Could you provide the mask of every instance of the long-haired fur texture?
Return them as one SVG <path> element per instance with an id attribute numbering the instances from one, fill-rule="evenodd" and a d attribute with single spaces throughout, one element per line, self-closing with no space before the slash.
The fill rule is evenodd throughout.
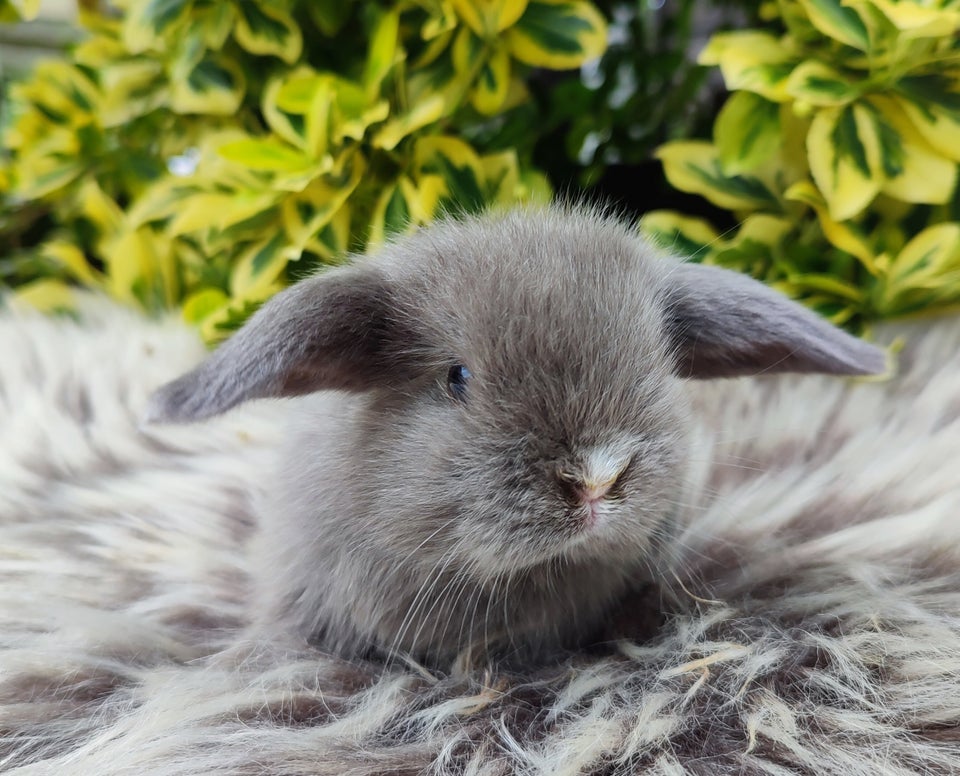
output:
<path id="1" fill-rule="evenodd" d="M 282 433 L 283 402 L 253 403 L 202 425 L 139 427 L 148 392 L 200 361 L 204 349 L 182 324 L 149 322 L 106 302 L 89 301 L 77 322 L 6 312 L 0 320 L 0 748 L 0 772 L 63 776 L 272 774 L 350 776 L 381 774 L 844 774 L 960 773 L 960 320 L 945 319 L 880 331 L 881 339 L 906 338 L 897 377 L 881 383 L 793 375 L 687 384 L 695 411 L 692 467 L 674 540 L 677 561 L 652 599 L 663 615 L 650 639 L 631 639 L 528 672 L 475 669 L 442 673 L 416 666 L 337 659 L 308 648 L 258 657 L 254 647 L 239 664 L 216 656 L 237 646 L 247 624 L 252 564 L 247 552 Z"/>

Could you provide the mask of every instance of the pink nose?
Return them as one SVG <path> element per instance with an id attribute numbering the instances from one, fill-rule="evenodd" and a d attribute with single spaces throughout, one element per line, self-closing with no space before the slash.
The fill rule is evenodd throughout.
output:
<path id="1" fill-rule="evenodd" d="M 603 483 L 580 483 L 576 490 L 578 498 L 583 504 L 593 504 L 603 499 L 610 490 L 616 480 L 611 480 Z"/>

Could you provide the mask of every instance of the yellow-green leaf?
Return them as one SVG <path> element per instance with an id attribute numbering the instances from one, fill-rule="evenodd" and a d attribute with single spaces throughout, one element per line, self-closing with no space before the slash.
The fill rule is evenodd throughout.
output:
<path id="1" fill-rule="evenodd" d="M 109 234 L 120 228 L 124 218 L 123 210 L 113 199 L 106 195 L 93 176 L 88 176 L 80 187 L 78 197 L 83 215 L 93 223 L 102 234 Z"/>
<path id="2" fill-rule="evenodd" d="M 313 166 L 312 160 L 302 152 L 272 137 L 252 138 L 232 141 L 220 146 L 218 152 L 223 158 L 242 165 L 250 169 L 271 172 L 297 172 Z"/>
<path id="3" fill-rule="evenodd" d="M 312 252 L 322 257 L 328 262 L 334 262 L 343 258 L 349 249 L 350 245 L 350 229 L 352 213 L 349 204 L 344 204 L 334 215 L 332 219 L 313 237 L 307 243 L 306 248 Z"/>
<path id="4" fill-rule="evenodd" d="M 859 97 L 860 89 L 839 72 L 818 60 L 808 60 L 803 62 L 794 69 L 786 83 L 786 90 L 794 98 L 809 104 L 819 106 L 837 106 L 846 104 Z"/>
<path id="5" fill-rule="evenodd" d="M 372 212 L 367 243 L 367 249 L 382 245 L 389 236 L 407 231 L 412 226 L 411 210 L 403 187 L 398 183 L 385 187 L 379 196 Z"/>
<path id="6" fill-rule="evenodd" d="M 303 191 L 287 197 L 281 206 L 281 217 L 290 244 L 302 248 L 324 227 L 330 222 L 359 184 L 366 168 L 362 158 L 359 154 L 352 154 L 349 161 L 338 174 L 325 176 L 312 181 Z"/>
<path id="7" fill-rule="evenodd" d="M 926 228 L 909 241 L 892 263 L 890 270 L 890 278 L 895 284 L 908 279 L 915 283 L 932 275 L 940 274 L 950 269 L 955 270 L 960 269 L 960 224 L 952 223 L 943 223 Z"/>
<path id="8" fill-rule="evenodd" d="M 511 65 L 509 55 L 505 48 L 494 48 L 480 67 L 475 84 L 470 97 L 472 106 L 480 113 L 487 115 L 497 114 L 502 108 L 509 92 L 511 80 Z"/>
<path id="9" fill-rule="evenodd" d="M 212 316 L 224 311 L 229 304 L 230 300 L 226 293 L 220 289 L 212 288 L 206 288 L 193 293 L 184 301 L 182 315 L 185 322 L 194 325 L 199 325 Z"/>
<path id="10" fill-rule="evenodd" d="M 293 64 L 299 59 L 302 51 L 302 35 L 299 27 L 291 17 L 275 5 L 251 0 L 241 0 L 237 1 L 238 18 L 234 33 L 237 42 L 246 50 L 253 54 L 277 56 L 288 64 Z"/>
<path id="11" fill-rule="evenodd" d="M 369 98 L 373 98 L 378 93 L 382 82 L 402 54 L 399 48 L 399 11 L 395 10 L 381 14 L 375 24 L 370 38 L 370 42 L 364 69 L 363 81 Z"/>
<path id="12" fill-rule="evenodd" d="M 87 286 L 93 288 L 101 288 L 105 281 L 103 274 L 89 263 L 84 254 L 77 246 L 70 243 L 55 240 L 44 244 L 41 250 L 42 255 L 54 261 L 64 268 L 75 279 Z"/>
<path id="13" fill-rule="evenodd" d="M 276 281 L 290 262 L 299 259 L 301 253 L 300 249 L 290 246 L 286 235 L 281 229 L 277 232 L 253 244 L 244 250 L 234 264 L 230 279 L 230 290 L 233 297 L 249 298 L 256 295 Z"/>
<path id="14" fill-rule="evenodd" d="M 200 61 L 190 67 L 189 62 L 182 66 L 178 63 L 171 75 L 169 108 L 178 113 L 187 114 L 233 115 L 239 107 L 246 87 L 242 71 L 234 59 L 207 54 Z"/>
<path id="15" fill-rule="evenodd" d="M 734 238 L 730 240 L 731 245 L 736 245 L 748 241 L 758 242 L 765 245 L 774 246 L 781 242 L 797 225 L 789 218 L 763 213 L 757 213 L 749 216 L 743 221 Z"/>
<path id="16" fill-rule="evenodd" d="M 513 25 L 521 18 L 528 6 L 528 0 L 451 0 L 451 4 L 457 14 L 473 32 L 482 38 L 490 38 Z"/>
<path id="17" fill-rule="evenodd" d="M 956 188 L 957 180 L 957 164 L 949 158 L 945 158 L 929 145 L 911 123 L 898 103 L 893 98 L 878 96 L 872 100 L 882 115 L 899 137 L 902 150 L 902 161 L 900 173 L 887 178 L 882 187 L 884 193 L 902 201 L 915 203 L 938 204 L 949 202 Z"/>
<path id="18" fill-rule="evenodd" d="M 415 163 L 420 174 L 438 174 L 444 181 L 449 204 L 455 208 L 467 212 L 474 212 L 480 209 L 485 202 L 484 189 L 485 183 L 482 164 L 475 150 L 462 140 L 452 137 L 435 136 L 419 138 L 416 143 L 414 151 Z"/>
<path id="19" fill-rule="evenodd" d="M 176 265 L 170 241 L 148 227 L 143 227 L 136 229 L 126 229 L 104 241 L 103 250 L 105 255 L 108 290 L 111 296 L 124 301 L 137 303 L 149 310 L 159 310 L 172 306 L 178 295 Z"/>
<path id="20" fill-rule="evenodd" d="M 869 35 L 865 23 L 855 9 L 843 3 L 839 0 L 799 0 L 814 26 L 822 33 L 840 42 L 863 51 L 867 51 L 869 47 Z"/>
<path id="21" fill-rule="evenodd" d="M 706 220 L 684 216 L 673 211 L 657 210 L 646 213 L 641 219 L 640 228 L 643 234 L 660 246 L 679 256 L 695 258 L 702 258 L 718 245 L 721 237 Z"/>
<path id="22" fill-rule="evenodd" d="M 753 210 L 777 207 L 778 200 L 767 184 L 758 177 L 745 175 L 727 176 L 723 174 L 717 150 L 712 144 L 702 141 L 674 141 L 661 146 L 656 152 L 656 156 L 662 161 L 667 178 L 672 185 L 680 190 L 702 195 L 718 206 L 736 210 Z"/>
<path id="23" fill-rule="evenodd" d="M 184 22 L 192 4 L 192 0 L 148 0 L 144 2 L 131 3 L 126 10 L 123 23 L 123 42 L 130 53 L 141 53 L 158 45 L 158 41 L 170 33 Z"/>
<path id="24" fill-rule="evenodd" d="M 515 202 L 520 198 L 521 190 L 517 155 L 515 150 L 512 149 L 494 154 L 488 154 L 481 158 L 482 173 L 492 201 L 509 204 Z"/>
<path id="25" fill-rule="evenodd" d="M 749 91 L 733 93 L 721 110 L 714 125 L 714 137 L 723 171 L 727 176 L 752 171 L 778 151 L 781 141 L 779 105 Z"/>
<path id="26" fill-rule="evenodd" d="M 874 259 L 874 251 L 859 226 L 852 222 L 840 222 L 831 218 L 825 200 L 817 188 L 809 181 L 800 181 L 787 189 L 784 195 L 786 199 L 802 202 L 811 206 L 817 215 L 822 231 L 832 245 L 858 258 L 871 273 L 877 275 L 878 271 Z"/>
<path id="27" fill-rule="evenodd" d="M 583 0 L 530 0 L 518 22 L 505 33 L 506 46 L 514 57 L 525 64 L 559 70 L 575 68 L 587 61 L 600 56 L 606 48 L 606 25 L 603 18 L 592 4 Z"/>
<path id="28" fill-rule="evenodd" d="M 445 101 L 441 95 L 434 95 L 416 102 L 411 110 L 387 121 L 373 138 L 373 145 L 391 151 L 404 138 L 418 130 L 438 120 L 444 115 Z"/>
<path id="29" fill-rule="evenodd" d="M 160 107 L 166 103 L 167 99 L 163 70 L 160 62 L 145 57 L 134 59 L 128 59 L 117 62 L 111 62 L 100 69 L 99 73 L 103 94 L 100 103 L 100 118 L 104 127 L 117 127 Z"/>
<path id="30" fill-rule="evenodd" d="M 64 282 L 53 279 L 40 279 L 20 286 L 16 291 L 13 298 L 15 302 L 27 305 L 44 313 L 57 312 L 69 312 L 75 309 L 75 299 L 73 290 Z"/>
<path id="31" fill-rule="evenodd" d="M 427 223 L 433 219 L 439 208 L 441 200 L 447 192 L 447 186 L 442 176 L 428 173 L 419 175 L 416 184 L 407 177 L 400 178 L 400 186 L 411 215 L 414 221 L 421 224 Z"/>
<path id="32" fill-rule="evenodd" d="M 181 200 L 175 216 L 167 227 L 167 232 L 171 237 L 211 228 L 222 230 L 251 218 L 273 207 L 281 195 L 271 190 L 265 191 L 239 192 L 200 191 L 184 196 Z"/>
<path id="33" fill-rule="evenodd" d="M 774 102 L 784 102 L 790 99 L 786 89 L 787 79 L 792 71 L 796 58 L 790 38 L 778 38 L 768 32 L 746 31 L 716 33 L 698 57 L 698 63 L 704 65 L 719 65 L 727 88 L 731 91 L 744 90 L 754 92 Z"/>
<path id="34" fill-rule="evenodd" d="M 930 4 L 922 4 L 913 0 L 869 0 L 870 5 L 880 10 L 895 27 L 903 33 L 905 38 L 918 37 L 947 37 L 954 34 L 960 26 L 960 11 L 955 7 L 940 7 Z"/>
<path id="35" fill-rule="evenodd" d="M 792 296 L 798 296 L 798 292 L 821 291 L 833 297 L 837 297 L 856 304 L 862 303 L 864 296 L 864 291 L 853 284 L 832 276 L 820 274 L 806 273 L 798 273 L 789 275 L 785 284 L 791 288 L 786 292 Z"/>
<path id="36" fill-rule="evenodd" d="M 871 112 L 864 106 L 857 104 L 840 108 L 826 108 L 818 112 L 811 124 L 806 140 L 811 173 L 827 204 L 832 219 L 839 221 L 847 220 L 860 213 L 878 194 L 885 179 L 882 164 L 880 130 Z"/>
<path id="37" fill-rule="evenodd" d="M 960 162 L 960 70 L 954 70 L 902 78 L 897 83 L 897 91 L 903 96 L 896 99 L 914 125 L 932 147 L 945 157 Z"/>

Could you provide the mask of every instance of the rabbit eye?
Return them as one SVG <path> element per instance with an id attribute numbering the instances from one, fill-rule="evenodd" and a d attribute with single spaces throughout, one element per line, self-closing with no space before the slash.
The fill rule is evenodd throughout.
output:
<path id="1" fill-rule="evenodd" d="M 447 377 L 447 384 L 448 390 L 453 397 L 461 401 L 465 401 L 466 397 L 466 387 L 471 375 L 470 371 L 461 364 L 456 364 L 450 367 Z"/>

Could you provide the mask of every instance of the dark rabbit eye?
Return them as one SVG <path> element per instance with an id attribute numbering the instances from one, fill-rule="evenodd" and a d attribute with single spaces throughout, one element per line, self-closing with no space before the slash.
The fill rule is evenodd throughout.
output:
<path id="1" fill-rule="evenodd" d="M 447 377 L 447 383 L 448 389 L 451 395 L 458 400 L 465 401 L 466 397 L 466 387 L 471 375 L 470 371 L 461 364 L 456 364 L 450 367 Z"/>

